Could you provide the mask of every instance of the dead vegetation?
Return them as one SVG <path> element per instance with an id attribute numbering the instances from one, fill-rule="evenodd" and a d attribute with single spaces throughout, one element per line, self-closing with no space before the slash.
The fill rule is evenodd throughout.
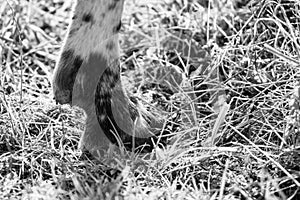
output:
<path id="1" fill-rule="evenodd" d="M 159 102 L 168 103 L 168 112 L 183 111 L 188 117 L 182 117 L 173 133 L 178 139 L 172 144 L 155 152 L 156 159 L 151 160 L 133 155 L 129 160 L 120 155 L 114 157 L 114 164 L 107 164 L 91 159 L 77 149 L 80 134 L 85 126 L 81 111 L 64 106 L 57 106 L 52 99 L 50 83 L 52 71 L 69 21 L 71 1 L 53 0 L 49 1 L 2 0 L 0 4 L 0 57 L 1 61 L 0 82 L 0 199 L 264 199 L 300 199 L 300 155 L 299 112 L 300 8 L 299 1 L 272 0 L 255 1 L 239 0 L 225 1 L 185 1 L 177 0 L 153 1 L 127 1 L 121 34 L 123 73 L 129 83 L 131 92 L 146 99 L 151 93 L 150 103 L 160 106 Z M 171 91 L 156 84 L 162 80 L 158 69 L 167 66 L 172 66 L 182 71 L 194 85 L 195 95 L 189 87 L 181 86 Z M 181 96 L 188 96 L 198 106 L 193 110 L 189 102 L 180 103 Z M 141 69 L 147 74 L 145 82 L 142 76 Z"/>

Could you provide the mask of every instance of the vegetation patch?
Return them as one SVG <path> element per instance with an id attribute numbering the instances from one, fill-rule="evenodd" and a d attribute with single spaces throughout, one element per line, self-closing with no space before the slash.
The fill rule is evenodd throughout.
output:
<path id="1" fill-rule="evenodd" d="M 125 152 L 111 156 L 105 160 L 96 160 L 86 152 L 78 150 L 79 138 L 84 129 L 84 114 L 80 109 L 55 104 L 50 84 L 53 71 L 70 19 L 72 2 L 60 0 L 3 0 L 0 6 L 0 141 L 0 199 L 204 199 L 300 199 L 300 137 L 299 130 L 300 122 L 299 81 L 300 51 L 300 3 L 295 0 L 232 0 L 212 1 L 155 0 L 127 1 L 121 28 L 122 74 L 124 83 L 128 91 L 148 105 L 148 109 L 158 108 L 168 115 L 168 145 L 147 155 Z"/>

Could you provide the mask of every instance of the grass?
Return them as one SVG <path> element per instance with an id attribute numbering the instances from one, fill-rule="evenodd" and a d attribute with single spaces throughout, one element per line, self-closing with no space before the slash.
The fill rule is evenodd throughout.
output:
<path id="1" fill-rule="evenodd" d="M 2 0 L 0 6 L 0 56 L 1 61 L 0 90 L 0 199 L 171 199 L 300 199 L 300 160 L 299 107 L 300 6 L 299 1 L 264 0 L 260 1 L 210 1 L 209 8 L 205 1 L 143 1 L 128 0 L 124 14 L 121 35 L 122 57 L 123 64 L 122 72 L 132 93 L 144 97 L 153 105 L 163 108 L 172 115 L 180 112 L 179 126 L 173 127 L 173 143 L 153 153 L 156 159 L 147 159 L 142 156 L 133 155 L 130 160 L 121 155 L 115 155 L 112 162 L 97 161 L 80 152 L 77 148 L 80 135 L 84 128 L 84 116 L 80 110 L 66 106 L 57 106 L 52 99 L 50 82 L 53 70 L 66 30 L 70 15 L 71 1 L 53 0 L 42 1 Z M 159 72 L 169 66 L 185 71 L 188 76 L 178 88 L 166 84 L 174 79 L 164 79 Z M 157 87 L 157 82 L 168 86 L 164 88 Z M 150 98 L 151 94 L 155 94 L 158 98 Z M 195 91 L 188 85 L 192 83 Z"/>

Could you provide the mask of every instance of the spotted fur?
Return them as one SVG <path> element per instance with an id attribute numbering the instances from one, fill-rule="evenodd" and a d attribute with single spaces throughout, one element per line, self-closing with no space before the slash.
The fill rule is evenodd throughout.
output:
<path id="1" fill-rule="evenodd" d="M 128 150 L 141 145 L 147 145 L 144 149 L 148 151 L 153 148 L 153 144 L 157 141 L 157 137 L 153 135 L 153 124 L 157 127 L 158 123 L 152 123 L 147 111 L 140 109 L 138 102 L 133 102 L 129 99 L 124 91 L 120 78 L 118 33 L 121 27 L 121 18 L 124 4 L 124 0 L 78 0 L 74 10 L 74 14 L 68 32 L 62 52 L 54 73 L 53 84 L 53 89 L 55 98 L 58 103 L 75 105 L 83 108 L 87 115 L 85 131 L 81 139 L 80 146 L 92 152 L 96 151 L 105 152 L 111 142 L 117 146 L 121 140 Z"/>

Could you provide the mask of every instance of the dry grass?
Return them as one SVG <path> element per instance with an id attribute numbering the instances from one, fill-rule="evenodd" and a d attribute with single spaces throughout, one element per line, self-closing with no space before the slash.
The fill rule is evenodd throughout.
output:
<path id="1" fill-rule="evenodd" d="M 164 149 L 158 149 L 154 161 L 138 156 L 133 156 L 128 160 L 121 155 L 114 157 L 114 162 L 108 163 L 92 160 L 76 148 L 84 125 L 83 116 L 80 111 L 66 106 L 56 106 L 52 99 L 50 79 L 66 29 L 70 13 L 71 2 L 61 0 L 33 1 L 17 0 L 1 0 L 0 5 L 0 55 L 1 63 L 0 88 L 0 199 L 206 199 L 300 199 L 300 137 L 299 130 L 300 122 L 299 83 L 300 47 L 300 1 L 290 1 L 268 0 L 247 2 L 242 0 L 228 1 L 210 1 L 209 9 L 203 0 L 192 3 L 177 1 L 127 1 L 122 30 L 123 72 L 129 83 L 134 83 L 130 90 L 138 95 L 156 94 L 159 98 L 154 101 L 168 102 L 167 112 L 183 111 L 189 117 L 181 116 L 180 126 L 173 130 L 175 142 Z M 154 84 L 162 79 L 158 72 L 148 75 L 146 81 L 142 81 L 140 69 L 149 72 L 157 71 L 162 67 L 176 65 L 190 76 L 188 83 L 192 82 L 197 93 L 193 94 L 191 88 L 180 86 L 170 93 Z M 177 103 L 188 96 L 194 103 Z M 225 103 L 220 97 L 226 97 Z M 134 73 L 135 78 L 130 77 Z"/>

